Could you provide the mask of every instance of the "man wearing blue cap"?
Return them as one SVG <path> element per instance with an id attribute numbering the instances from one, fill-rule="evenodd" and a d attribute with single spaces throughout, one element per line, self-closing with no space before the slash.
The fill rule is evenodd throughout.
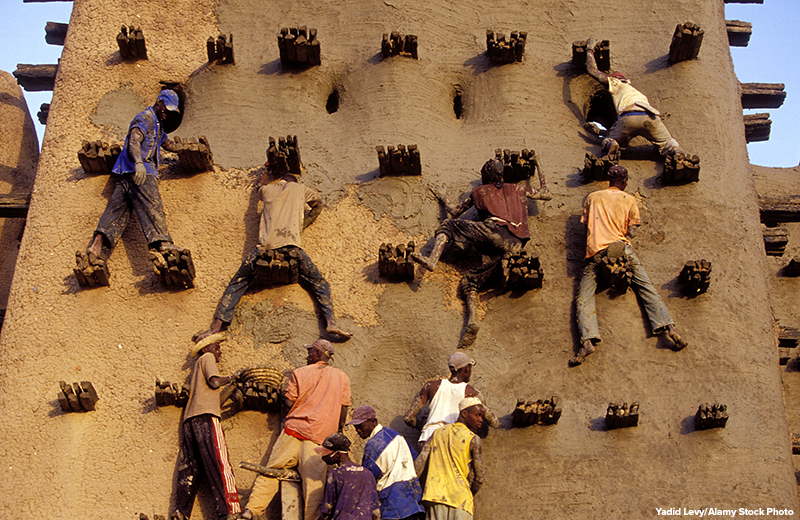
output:
<path id="1" fill-rule="evenodd" d="M 131 122 L 124 146 L 112 170 L 116 178 L 116 186 L 86 251 L 90 265 L 104 265 L 119 238 L 125 229 L 132 211 L 136 213 L 149 247 L 161 251 L 176 249 L 167 230 L 166 220 L 158 187 L 158 173 L 160 162 L 160 148 L 176 152 L 175 144 L 167 136 L 162 127 L 162 122 L 166 120 L 169 112 L 179 112 L 179 99 L 174 91 L 166 89 L 161 91 L 154 105 L 137 114 Z"/>

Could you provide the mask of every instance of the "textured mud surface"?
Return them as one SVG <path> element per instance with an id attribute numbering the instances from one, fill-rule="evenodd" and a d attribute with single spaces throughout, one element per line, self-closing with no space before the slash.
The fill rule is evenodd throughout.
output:
<path id="1" fill-rule="evenodd" d="M 464 324 L 456 286 L 473 256 L 450 251 L 438 270 L 402 284 L 387 284 L 378 277 L 379 244 L 415 241 L 422 250 L 443 215 L 427 188 L 442 189 L 453 202 L 476 183 L 480 166 L 499 148 L 537 150 L 555 199 L 530 204 L 531 250 L 539 253 L 545 274 L 543 288 L 520 295 L 485 292 L 480 299 L 481 331 L 468 353 L 478 361 L 472 380 L 507 426 L 517 398 L 561 395 L 563 414 L 557 426 L 492 431 L 485 442 L 487 483 L 476 498 L 476 518 L 651 518 L 657 507 L 798 508 L 770 295 L 779 287 L 783 298 L 772 302 L 783 324 L 800 327 L 790 281 L 774 281 L 774 260 L 764 258 L 755 184 L 747 159 L 738 87 L 729 54 L 722 2 L 677 1 L 658 5 L 640 0 L 604 5 L 602 21 L 596 4 L 574 0 L 464 3 L 362 0 L 274 2 L 227 0 L 123 1 L 75 0 L 0 346 L 0 400 L 6 404 L 0 451 L 5 471 L 0 509 L 5 515 L 134 519 L 137 512 L 165 514 L 170 509 L 178 448 L 179 409 L 154 407 L 154 377 L 180 382 L 189 376 L 189 337 L 207 326 L 223 288 L 257 240 L 258 202 L 253 187 L 262 169 L 268 136 L 297 135 L 308 172 L 304 181 L 320 191 L 329 206 L 303 236 L 303 246 L 329 281 L 339 322 L 355 336 L 336 348 L 336 364 L 352 377 L 354 405 L 373 404 L 381 422 L 410 435 L 401 416 L 426 379 L 444 372 Z M 572 301 L 582 264 L 585 237 L 578 219 L 585 195 L 605 185 L 577 182 L 585 153 L 600 146 L 580 128 L 593 83 L 570 68 L 571 42 L 592 36 L 611 39 L 611 58 L 666 116 L 667 126 L 688 152 L 702 156 L 699 184 L 663 188 L 658 179 L 663 166 L 646 143 L 637 141 L 621 162 L 632 172 L 628 190 L 639 199 L 644 225 L 633 245 L 691 346 L 675 353 L 650 333 L 634 294 L 596 298 L 603 342 L 580 368 L 566 366 L 577 340 Z M 121 140 L 132 114 L 156 98 L 160 81 L 181 83 L 186 93 L 185 118 L 174 136 L 208 136 L 217 166 L 213 172 L 184 176 L 169 156 L 159 186 L 175 243 L 191 250 L 197 270 L 194 290 L 170 291 L 155 281 L 139 226 L 133 219 L 110 260 L 110 288 L 80 289 L 72 274 L 75 250 L 85 247 L 113 188 L 113 179 L 83 174 L 75 155 L 83 139 Z M 310 298 L 299 286 L 256 291 L 244 297 L 223 350 L 222 371 L 265 363 L 287 370 L 303 363 L 303 347 L 321 332 Z M 277 435 L 277 417 L 245 411 L 223 421 L 232 461 L 260 461 Z M 279 63 L 276 36 L 281 26 L 317 27 L 323 66 L 287 71 Z M 423 162 L 421 178 L 379 179 L 375 145 L 418 144 Z M 529 31 L 524 62 L 491 67 L 485 54 L 485 30 Z M 689 19 L 707 31 L 699 59 L 667 67 L 667 52 L 674 26 Z M 62 414 L 55 399 L 59 380 L 91 380 L 101 397 L 94 413 Z M 715 272 L 710 291 L 693 299 L 680 296 L 676 279 L 685 260 L 711 259 Z M 122 63 L 113 38 L 121 23 L 142 24 L 150 60 Z M 609 401 L 639 401 L 639 427 L 605 432 L 602 419 Z M 379 58 L 382 33 L 418 34 L 420 59 Z M 693 415 L 702 401 L 727 403 L 731 417 L 725 429 L 694 432 Z M 204 41 L 219 32 L 234 33 L 236 66 L 207 65 Z M 254 475 L 236 468 L 237 486 L 245 499 Z M 207 494 L 201 494 L 194 517 L 214 517 Z M 338 110 L 329 114 L 325 104 L 335 89 L 340 97 Z M 454 114 L 455 92 L 461 92 L 463 117 Z M 784 387 L 800 384 L 784 374 Z"/>

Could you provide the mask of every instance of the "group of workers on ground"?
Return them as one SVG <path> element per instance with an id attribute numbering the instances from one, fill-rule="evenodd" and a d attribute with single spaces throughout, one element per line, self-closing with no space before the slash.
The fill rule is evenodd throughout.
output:
<path id="1" fill-rule="evenodd" d="M 319 339 L 307 346 L 307 365 L 292 371 L 283 398 L 286 413 L 279 436 L 272 446 L 266 467 L 275 470 L 297 468 L 302 484 L 302 519 L 307 520 L 373 520 L 386 519 L 470 520 L 473 516 L 473 497 L 484 481 L 480 436 L 485 421 L 495 428 L 499 425 L 497 418 L 484 404 L 480 393 L 469 384 L 474 361 L 461 351 L 448 358 L 450 377 L 426 382 L 404 417 L 411 427 L 421 427 L 419 456 L 399 433 L 379 423 L 374 408 L 368 405 L 356 407 L 347 425 L 352 425 L 360 438 L 366 439 L 361 466 L 350 459 L 351 441 L 342 433 L 351 401 L 350 380 L 343 371 L 330 365 L 335 348 L 328 340 Z M 220 422 L 221 411 L 220 396 L 222 388 L 236 379 L 237 375 L 222 377 L 217 367 L 225 334 L 215 333 L 201 340 L 193 346 L 192 357 L 197 357 L 190 380 L 190 396 L 184 413 L 175 508 L 169 520 L 185 520 L 190 518 L 199 484 L 204 476 L 209 485 L 219 519 L 252 519 L 262 515 L 280 490 L 280 480 L 259 474 L 253 484 L 245 510 L 241 506 Z M 419 424 L 417 416 L 427 403 L 429 410 L 425 424 Z M 419 483 L 424 474 L 424 487 Z"/>
<path id="2" fill-rule="evenodd" d="M 379 424 L 372 407 L 358 407 L 350 422 L 367 442 L 362 467 L 349 459 L 349 441 L 341 434 L 350 402 L 350 383 L 344 372 L 328 365 L 334 350 L 331 342 L 321 339 L 308 346 L 308 365 L 293 371 L 283 399 L 288 410 L 283 430 L 272 448 L 268 468 L 298 467 L 303 483 L 305 519 L 412 518 L 423 513 L 422 501 L 429 519 L 471 519 L 473 495 L 483 482 L 480 439 L 475 433 L 485 421 L 495 426 L 498 419 L 485 408 L 477 391 L 467 384 L 473 363 L 463 352 L 450 357 L 451 378 L 428 382 L 416 398 L 404 420 L 415 427 L 417 415 L 427 403 L 431 411 L 419 439 L 423 452 L 414 460 L 413 451 L 399 434 Z M 256 280 L 256 262 L 266 250 L 296 251 L 300 284 L 309 291 L 324 319 L 324 332 L 340 342 L 352 336 L 336 324 L 329 284 L 301 247 L 301 231 L 313 222 L 324 207 L 319 193 L 299 182 L 294 174 L 273 172 L 268 165 L 258 187 L 262 207 L 258 245 L 249 253 L 221 296 L 210 327 L 197 335 L 193 354 L 199 356 L 191 377 L 191 396 L 184 415 L 182 451 L 178 471 L 177 520 L 190 517 L 201 466 L 211 485 L 219 516 L 237 514 L 246 519 L 262 514 L 278 490 L 278 481 L 261 475 L 256 479 L 247 507 L 242 513 L 219 422 L 219 389 L 233 380 L 218 374 L 221 335 L 232 320 L 238 302 Z M 476 313 L 478 293 L 496 269 L 504 253 L 520 251 L 529 239 L 527 199 L 548 200 L 552 197 L 541 174 L 539 189 L 503 181 L 503 161 L 491 159 L 481 168 L 482 183 L 457 207 L 440 197 L 451 217 L 437 228 L 429 255 L 415 253 L 411 257 L 429 271 L 434 270 L 445 247 L 452 243 L 470 244 L 490 260 L 464 276 L 460 286 L 467 306 L 467 324 L 458 347 L 472 345 L 479 329 Z M 595 305 L 598 269 L 611 244 L 619 243 L 633 270 L 631 285 L 642 301 L 654 334 L 666 334 L 677 351 L 687 345 L 629 243 L 641 221 L 635 198 L 625 192 L 629 172 L 618 164 L 609 169 L 609 187 L 587 196 L 581 220 L 587 228 L 586 262 L 576 300 L 580 347 L 569 364 L 580 365 L 600 341 Z M 157 183 L 161 148 L 175 149 L 161 127 L 169 111 L 178 111 L 178 94 L 164 89 L 154 105 L 135 115 L 114 171 L 118 183 L 86 251 L 90 261 L 106 261 L 134 210 L 150 248 L 162 251 L 176 249 L 169 234 Z M 594 54 L 595 39 L 587 41 L 586 71 L 610 91 L 618 116 L 602 143 L 603 153 L 616 157 L 634 136 L 642 135 L 654 143 L 661 154 L 679 158 L 684 154 L 648 101 L 621 73 L 608 74 L 598 71 Z M 473 206 L 477 209 L 477 221 L 457 218 Z M 421 493 L 417 477 L 426 467 L 425 491 Z"/>

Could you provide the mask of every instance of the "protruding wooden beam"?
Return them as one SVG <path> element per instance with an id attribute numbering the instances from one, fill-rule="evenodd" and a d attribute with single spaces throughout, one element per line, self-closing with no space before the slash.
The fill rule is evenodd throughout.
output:
<path id="1" fill-rule="evenodd" d="M 31 64 L 18 64 L 16 69 L 13 73 L 19 85 L 23 87 L 26 91 L 53 91 L 58 65 L 54 64 L 35 65 Z"/>
<path id="2" fill-rule="evenodd" d="M 0 218 L 26 218 L 28 210 L 30 198 L 30 195 L 22 195 L 0 194 Z"/>
<path id="3" fill-rule="evenodd" d="M 724 0 L 725 3 L 732 3 L 751 4 L 763 4 L 763 0 Z"/>
<path id="4" fill-rule="evenodd" d="M 779 108 L 783 103 L 786 97 L 785 85 L 781 83 L 741 83 L 741 96 L 742 108 L 754 109 L 763 108 Z"/>
<path id="5" fill-rule="evenodd" d="M 58 1 L 71 2 L 74 0 L 23 0 L 23 3 L 36 3 L 53 2 Z"/>
<path id="6" fill-rule="evenodd" d="M 800 195 L 759 195 L 759 201 L 761 222 L 767 225 L 776 225 L 782 222 L 796 222 L 800 221 Z"/>
<path id="7" fill-rule="evenodd" d="M 745 136 L 748 143 L 752 142 L 765 141 L 769 139 L 771 127 L 771 121 L 769 118 L 769 113 L 760 113 L 756 114 L 743 115 L 743 119 L 745 127 Z"/>
<path id="8" fill-rule="evenodd" d="M 727 33 L 730 46 L 746 47 L 748 44 L 752 34 L 752 23 L 735 20 L 726 20 Z"/>
<path id="9" fill-rule="evenodd" d="M 37 113 L 37 117 L 41 125 L 46 125 L 50 107 L 50 103 L 41 104 L 39 112 Z"/>
<path id="10" fill-rule="evenodd" d="M 66 37 L 69 25 L 68 23 L 61 23 L 48 21 L 45 26 L 45 42 L 52 45 L 63 45 Z"/>

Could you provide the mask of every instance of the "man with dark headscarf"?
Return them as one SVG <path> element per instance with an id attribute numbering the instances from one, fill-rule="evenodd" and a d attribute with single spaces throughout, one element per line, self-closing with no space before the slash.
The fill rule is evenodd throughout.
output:
<path id="1" fill-rule="evenodd" d="M 433 271 L 447 243 L 452 241 L 471 244 L 483 255 L 489 257 L 480 267 L 467 273 L 461 281 L 461 291 L 467 305 L 468 320 L 467 326 L 458 348 L 470 346 L 475 340 L 479 327 L 476 316 L 478 291 L 490 277 L 506 252 L 521 250 L 530 237 L 528 224 L 527 199 L 549 200 L 553 197 L 545 185 L 544 178 L 540 177 L 541 186 L 537 190 L 520 184 L 503 182 L 504 165 L 499 159 L 489 159 L 481 169 L 482 185 L 472 190 L 470 196 L 457 206 L 453 207 L 440 197 L 451 217 L 442 223 L 436 231 L 433 249 L 428 257 L 413 253 L 411 258 L 429 271 Z M 473 206 L 477 207 L 478 221 L 457 218 Z"/>

